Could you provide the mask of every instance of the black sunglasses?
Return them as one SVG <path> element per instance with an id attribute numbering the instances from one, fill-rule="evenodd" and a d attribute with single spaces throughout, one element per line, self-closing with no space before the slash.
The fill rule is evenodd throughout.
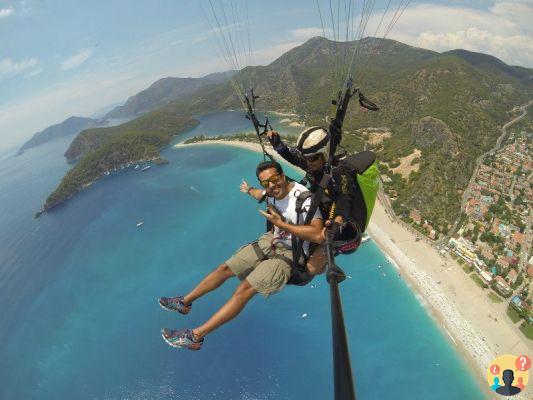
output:
<path id="1" fill-rule="evenodd" d="M 305 160 L 309 162 L 314 162 L 318 160 L 321 156 L 321 154 L 319 153 L 317 154 L 316 154 L 308 156 L 304 156 Z"/>

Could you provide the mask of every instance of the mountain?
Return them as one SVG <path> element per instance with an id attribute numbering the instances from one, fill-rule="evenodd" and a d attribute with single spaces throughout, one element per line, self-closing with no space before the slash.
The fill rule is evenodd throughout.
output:
<path id="1" fill-rule="evenodd" d="M 531 81 L 533 78 L 533 74 L 532 69 L 515 66 L 509 66 L 502 61 L 495 57 L 490 55 L 460 49 L 444 52 L 443 54 L 456 56 L 462 58 L 470 64 L 482 70 L 492 73 L 507 75 L 512 76 L 526 83 Z"/>
<path id="2" fill-rule="evenodd" d="M 144 114 L 170 102 L 170 101 L 186 95 L 208 84 L 215 84 L 227 79 L 227 76 L 233 74 L 233 70 L 227 72 L 215 73 L 199 78 L 177 78 L 171 77 L 163 78 L 155 82 L 148 88 L 129 98 L 124 105 L 116 107 L 105 115 L 103 119 L 127 118 L 133 116 L 138 116 Z"/>
<path id="3" fill-rule="evenodd" d="M 73 136 L 79 133 L 83 130 L 97 125 L 99 121 L 91 118 L 76 117 L 74 116 L 68 118 L 62 122 L 51 126 L 33 135 L 31 139 L 24 143 L 17 154 L 21 154 L 30 148 L 40 145 L 57 138 L 69 136 Z"/>
<path id="4" fill-rule="evenodd" d="M 94 119 L 103 120 L 106 115 L 116 108 L 123 105 L 125 101 L 120 101 L 122 102 L 117 102 L 115 103 L 99 109 L 93 113 L 93 114 L 89 117 Z"/>
<path id="5" fill-rule="evenodd" d="M 384 127 L 392 134 L 381 142 L 371 145 L 381 162 L 382 173 L 389 176 L 391 182 L 386 184 L 387 191 L 396 198 L 393 204 L 398 213 L 405 214 L 415 207 L 439 232 L 444 232 L 460 212 L 460 197 L 472 173 L 476 157 L 491 148 L 500 134 L 499 128 L 508 118 L 514 106 L 522 104 L 533 97 L 533 73 L 531 69 L 509 66 L 494 57 L 462 50 L 440 53 L 410 46 L 391 40 L 366 38 L 358 42 L 333 42 L 323 38 L 314 38 L 284 54 L 268 66 L 246 67 L 232 77 L 246 88 L 252 83 L 256 93 L 261 96 L 257 103 L 262 109 L 294 112 L 300 115 L 307 125 L 324 124 L 324 116 L 329 115 L 331 101 L 346 74 L 337 67 L 350 58 L 354 49 L 358 49 L 354 71 L 355 83 L 368 98 L 380 106 L 379 112 L 361 112 L 354 98 L 345 119 L 343 144 L 349 152 L 363 149 L 367 128 Z M 168 132 L 180 133 L 179 127 L 172 125 L 172 117 L 188 118 L 205 112 L 241 107 L 228 80 L 203 86 L 123 125 L 112 128 L 85 130 L 72 142 L 71 156 L 83 159 L 97 151 L 105 153 L 108 142 L 133 132 L 146 132 L 163 128 Z M 395 168 L 403 159 L 420 151 L 419 167 L 406 176 L 400 175 Z"/>

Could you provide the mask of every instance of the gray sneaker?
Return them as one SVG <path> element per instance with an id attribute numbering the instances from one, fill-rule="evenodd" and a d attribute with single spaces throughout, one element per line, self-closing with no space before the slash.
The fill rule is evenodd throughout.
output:
<path id="1" fill-rule="evenodd" d="M 171 346 L 177 348 L 186 348 L 190 350 L 200 350 L 205 339 L 195 340 L 191 330 L 187 329 L 174 330 L 165 328 L 162 331 L 162 336 L 165 341 Z"/>
<path id="2" fill-rule="evenodd" d="M 186 305 L 183 303 L 184 297 L 182 296 L 177 296 L 175 297 L 162 297 L 158 299 L 159 305 L 164 309 L 170 311 L 176 311 L 182 314 L 188 314 L 192 306 L 193 305 Z"/>

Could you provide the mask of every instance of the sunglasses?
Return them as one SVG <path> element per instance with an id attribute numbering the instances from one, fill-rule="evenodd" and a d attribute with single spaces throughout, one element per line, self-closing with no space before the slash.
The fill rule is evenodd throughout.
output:
<path id="1" fill-rule="evenodd" d="M 277 184 L 282 181 L 282 178 L 280 174 L 275 174 L 271 176 L 266 180 L 264 180 L 260 181 L 260 185 L 264 188 L 268 188 L 270 183 Z"/>
<path id="2" fill-rule="evenodd" d="M 307 162 L 314 162 L 318 160 L 321 156 L 321 154 L 315 154 L 313 155 L 304 157 Z"/>

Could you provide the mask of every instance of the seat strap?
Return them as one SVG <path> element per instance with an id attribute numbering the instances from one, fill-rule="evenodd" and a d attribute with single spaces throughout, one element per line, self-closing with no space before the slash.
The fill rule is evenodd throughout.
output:
<path id="1" fill-rule="evenodd" d="M 259 260 L 263 261 L 268 259 L 268 257 L 263 251 L 260 247 L 257 241 L 253 242 L 252 243 L 252 247 L 256 255 Z"/>

